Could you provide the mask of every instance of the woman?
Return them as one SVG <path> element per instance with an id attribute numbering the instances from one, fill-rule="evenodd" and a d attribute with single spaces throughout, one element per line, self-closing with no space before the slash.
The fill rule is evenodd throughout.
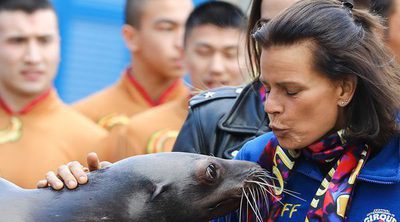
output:
<path id="1" fill-rule="evenodd" d="M 347 2 L 343 3 L 335 0 L 305 0 L 294 4 L 279 16 L 266 23 L 261 22 L 253 37 L 261 50 L 257 50 L 255 55 L 261 71 L 260 78 L 267 90 L 264 108 L 268 115 L 272 132 L 265 134 L 246 144 L 237 155 L 236 159 L 255 161 L 273 173 L 276 178 L 274 194 L 270 196 L 270 210 L 267 221 L 395 221 L 400 219 L 400 157 L 398 127 L 396 118 L 400 103 L 400 74 L 392 56 L 386 50 L 378 34 L 382 28 L 377 19 L 368 13 L 353 9 L 352 4 Z M 284 189 L 300 193 L 297 197 L 285 194 Z"/>
<path id="2" fill-rule="evenodd" d="M 248 66 L 252 68 L 248 74 L 252 74 L 254 81 L 244 87 L 226 87 L 212 90 L 211 95 L 208 91 L 194 97 L 190 102 L 189 114 L 183 126 L 175 143 L 173 151 L 198 153 L 231 159 L 246 142 L 271 130 L 268 127 L 269 121 L 263 109 L 263 103 L 264 95 L 260 96 L 260 91 L 264 90 L 258 79 L 258 72 L 254 72 L 255 66 Z M 253 0 L 251 6 L 249 21 L 249 32 L 251 32 L 252 28 L 261 17 L 267 20 L 269 20 L 298 0 Z M 367 0 L 357 0 L 354 5 L 360 8 L 368 8 Z M 254 42 L 251 38 L 247 43 L 247 48 L 254 49 Z M 254 55 L 251 50 L 250 57 Z"/>

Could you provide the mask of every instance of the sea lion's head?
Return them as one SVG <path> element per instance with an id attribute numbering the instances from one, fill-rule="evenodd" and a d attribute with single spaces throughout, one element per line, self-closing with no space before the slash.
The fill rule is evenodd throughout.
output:
<path id="1" fill-rule="evenodd" d="M 131 167 L 134 172 L 135 182 L 132 186 L 136 187 L 132 194 L 129 195 L 129 213 L 134 219 L 139 215 L 149 221 L 207 221 L 213 218 L 224 215 L 238 208 L 241 202 L 241 197 L 250 195 L 243 195 L 244 191 L 249 190 L 263 189 L 254 181 L 261 181 L 265 182 L 267 179 L 263 171 L 257 164 L 245 161 L 227 160 L 204 155 L 184 153 L 159 153 L 150 155 L 136 156 L 134 163 Z M 258 190 L 259 194 L 266 191 Z"/>

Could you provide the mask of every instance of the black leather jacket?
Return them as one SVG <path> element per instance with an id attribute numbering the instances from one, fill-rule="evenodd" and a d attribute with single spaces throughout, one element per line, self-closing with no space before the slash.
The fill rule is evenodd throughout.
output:
<path id="1" fill-rule="evenodd" d="M 199 153 L 229 159 L 233 158 L 245 142 L 269 131 L 268 124 L 269 122 L 263 108 L 263 103 L 259 92 L 262 85 L 260 82 L 256 81 L 244 87 L 225 87 L 207 91 L 193 97 L 190 101 L 189 114 L 174 145 L 173 151 Z"/>

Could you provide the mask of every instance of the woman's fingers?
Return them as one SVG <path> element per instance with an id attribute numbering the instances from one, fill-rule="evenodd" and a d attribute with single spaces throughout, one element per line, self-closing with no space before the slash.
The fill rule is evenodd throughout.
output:
<path id="1" fill-rule="evenodd" d="M 52 187 L 52 188 L 56 190 L 60 190 L 64 187 L 63 183 L 56 175 L 53 171 L 49 171 L 46 175 L 46 179 L 48 183 L 48 185 Z"/>

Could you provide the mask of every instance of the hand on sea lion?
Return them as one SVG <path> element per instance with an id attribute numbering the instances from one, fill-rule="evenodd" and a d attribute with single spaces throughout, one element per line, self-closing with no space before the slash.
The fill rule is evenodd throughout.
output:
<path id="1" fill-rule="evenodd" d="M 106 161 L 100 162 L 98 157 L 96 153 L 92 152 L 87 155 L 87 162 L 88 168 L 85 167 L 77 161 L 73 161 L 59 167 L 56 175 L 53 171 L 49 171 L 46 175 L 46 179 L 40 180 L 37 184 L 37 188 L 44 188 L 50 186 L 56 190 L 60 190 L 65 186 L 69 189 L 74 189 L 80 184 L 86 184 L 88 181 L 87 172 L 94 171 L 105 167 L 111 165 L 111 163 Z"/>

